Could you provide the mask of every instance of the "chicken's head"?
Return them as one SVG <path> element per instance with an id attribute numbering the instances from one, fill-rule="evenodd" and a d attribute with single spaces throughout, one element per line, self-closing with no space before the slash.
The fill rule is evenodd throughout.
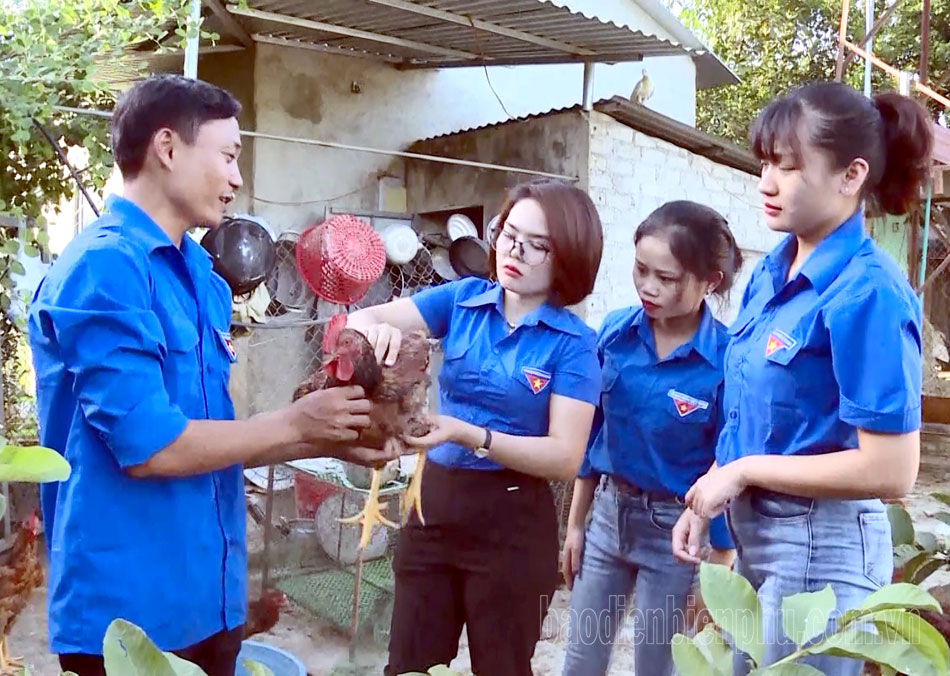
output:
<path id="1" fill-rule="evenodd" d="M 352 379 L 355 369 L 355 364 L 361 350 L 361 345 L 351 331 L 346 330 L 347 315 L 341 314 L 331 318 L 325 330 L 322 347 L 324 356 L 323 369 L 327 375 L 341 382 L 348 382 Z"/>

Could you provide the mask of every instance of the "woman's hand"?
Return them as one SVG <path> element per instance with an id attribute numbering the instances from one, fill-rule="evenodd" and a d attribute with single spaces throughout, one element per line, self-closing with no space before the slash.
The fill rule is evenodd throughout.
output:
<path id="1" fill-rule="evenodd" d="M 387 323 L 375 323 L 363 327 L 359 321 L 348 323 L 348 327 L 358 331 L 364 335 L 373 348 L 378 362 L 383 365 L 392 366 L 395 362 L 398 356 L 401 344 L 402 336 L 402 330 Z"/>
<path id="2" fill-rule="evenodd" d="M 569 527 L 566 535 L 561 557 L 562 572 L 569 590 L 573 588 L 574 577 L 580 572 L 585 538 L 585 531 L 584 527 L 575 527 Z"/>
<path id="3" fill-rule="evenodd" d="M 723 513 L 731 500 L 741 494 L 746 487 L 745 477 L 742 472 L 742 461 L 738 460 L 721 467 L 717 467 L 699 478 L 688 491 L 685 497 L 686 503 L 694 513 L 707 519 L 711 519 Z"/>
<path id="4" fill-rule="evenodd" d="M 471 424 L 450 416 L 438 415 L 430 417 L 431 425 L 430 432 L 420 437 L 409 437 L 405 439 L 407 444 L 417 449 L 425 450 L 446 442 L 455 442 L 473 448 L 480 446 L 484 437 L 484 431 Z"/>
<path id="5" fill-rule="evenodd" d="M 725 549 L 711 548 L 707 561 L 712 564 L 716 564 L 725 566 L 730 569 L 732 569 L 736 556 L 736 549 Z"/>
<path id="6" fill-rule="evenodd" d="M 708 519 L 702 518 L 687 507 L 674 526 L 672 533 L 672 546 L 674 559 L 681 562 L 698 565 L 705 557 L 704 552 L 705 542 L 709 524 Z"/>

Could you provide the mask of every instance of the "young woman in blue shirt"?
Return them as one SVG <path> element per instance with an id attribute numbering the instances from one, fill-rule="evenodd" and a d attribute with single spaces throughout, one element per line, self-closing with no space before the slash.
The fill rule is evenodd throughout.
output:
<path id="1" fill-rule="evenodd" d="M 514 188 L 492 240 L 491 267 L 497 282 L 470 278 L 430 289 L 414 296 L 352 314 L 348 325 L 366 333 L 381 359 L 395 359 L 403 331 L 424 330 L 442 341 L 444 360 L 440 375 L 440 412 L 433 430 L 423 438 L 407 440 L 413 447 L 430 449 L 423 477 L 423 525 L 414 515 L 400 533 L 394 564 L 396 585 L 387 675 L 426 671 L 435 664 L 448 664 L 456 656 L 461 630 L 465 624 L 475 674 L 527 676 L 547 606 L 557 584 L 558 525 L 548 480 L 574 478 L 582 459 L 600 389 L 595 333 L 566 308 L 582 301 L 593 289 L 602 254 L 602 228 L 595 208 L 585 192 L 565 182 L 542 180 Z"/>
<path id="2" fill-rule="evenodd" d="M 589 447 L 575 485 L 562 561 L 563 574 L 572 590 L 570 638 L 563 673 L 567 676 L 601 676 L 606 673 L 613 645 L 629 613 L 633 615 L 636 670 L 659 676 L 673 673 L 670 642 L 675 632 L 684 631 L 686 608 L 696 566 L 673 560 L 670 533 L 685 508 L 683 498 L 688 488 L 712 464 L 721 418 L 722 359 L 727 339 L 725 327 L 714 318 L 706 299 L 712 295 L 725 296 L 743 259 L 725 219 L 714 210 L 690 201 L 674 201 L 659 207 L 637 228 L 633 280 L 642 304 L 613 312 L 604 321 L 597 341 L 604 382 Z M 719 520 L 712 531 L 713 561 L 731 564 L 732 546 L 724 521 Z M 634 608 L 625 607 L 635 589 Z"/>
<path id="3" fill-rule="evenodd" d="M 737 549 L 739 570 L 756 587 L 763 610 L 766 665 L 795 649 L 782 629 L 781 598 L 799 592 L 817 592 L 830 584 L 837 598 L 837 613 L 855 607 L 892 578 L 891 530 L 881 498 L 900 498 L 912 488 L 918 471 L 921 412 L 921 310 L 919 300 L 896 262 L 873 243 L 863 228 L 866 203 L 890 214 L 903 214 L 918 197 L 931 163 L 932 121 L 919 103 L 890 91 L 868 99 L 844 84 L 824 83 L 800 88 L 766 106 L 750 132 L 751 146 L 763 163 L 759 189 L 763 197 L 766 225 L 789 236 L 760 263 L 747 286 L 726 355 L 724 396 L 726 420 L 712 469 L 695 483 L 686 496 L 690 510 L 676 529 L 673 547 L 684 560 L 694 559 L 686 543 L 690 531 L 726 510 Z M 858 676 L 861 661 L 822 656 L 807 662 L 829 676 Z"/>

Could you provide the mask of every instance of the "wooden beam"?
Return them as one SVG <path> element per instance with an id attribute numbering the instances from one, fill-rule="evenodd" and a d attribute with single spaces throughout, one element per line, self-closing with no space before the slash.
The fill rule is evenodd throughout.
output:
<path id="1" fill-rule="evenodd" d="M 895 0 L 885 11 L 882 15 L 872 26 L 869 32 L 858 41 L 857 46 L 863 48 L 872 37 L 882 28 L 884 24 L 890 17 L 899 5 L 902 0 Z M 855 54 L 848 54 L 845 59 L 843 68 L 846 68 L 855 58 Z"/>
<path id="2" fill-rule="evenodd" d="M 946 165 L 950 165 L 950 129 L 943 127 L 934 122 L 934 141 L 933 159 Z"/>
<path id="3" fill-rule="evenodd" d="M 238 39 L 245 47 L 249 48 L 253 47 L 253 39 L 239 22 L 224 8 L 219 0 L 203 0 L 203 2 L 222 23 L 228 32 Z"/>
<path id="4" fill-rule="evenodd" d="M 879 58 L 873 55 L 868 53 L 859 47 L 845 40 L 844 45 L 861 57 L 869 60 L 875 65 L 896 78 L 900 78 L 900 70 L 888 64 Z M 918 81 L 913 83 L 917 91 L 929 97 L 950 109 L 950 99 L 936 92 Z"/>
<path id="5" fill-rule="evenodd" d="M 302 49 L 356 58 L 361 58 L 386 63 L 396 64 L 401 62 L 401 58 L 357 51 L 317 44 L 303 41 L 254 33 L 252 37 L 255 42 L 269 44 L 277 46 Z"/>
<path id="6" fill-rule="evenodd" d="M 847 39 L 847 31 L 850 7 L 850 0 L 842 0 L 842 9 L 840 22 L 838 48 L 836 60 L 835 81 L 841 81 L 843 76 L 845 53 L 845 43 Z"/>
<path id="7" fill-rule="evenodd" d="M 590 50 L 559 41 L 546 38 L 519 30 L 512 29 L 465 15 L 458 14 L 402 0 L 364 0 L 372 4 L 384 6 L 450 23 L 466 26 L 470 26 L 483 31 L 511 38 L 517 40 L 581 56 L 593 56 L 595 52 Z"/>
<path id="8" fill-rule="evenodd" d="M 481 59 L 479 55 L 472 53 L 386 35 L 297 17 L 228 5 L 227 10 L 231 13 L 236 15 L 338 35 L 409 48 L 422 52 L 457 58 L 472 59 Z"/>
<path id="9" fill-rule="evenodd" d="M 929 62 L 930 48 L 929 44 L 930 32 L 930 0 L 923 0 L 921 19 L 921 49 L 919 73 L 921 82 L 926 84 L 929 77 Z"/>

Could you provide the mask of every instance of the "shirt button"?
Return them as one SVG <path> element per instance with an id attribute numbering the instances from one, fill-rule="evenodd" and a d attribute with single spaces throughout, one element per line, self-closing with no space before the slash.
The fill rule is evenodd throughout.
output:
<path id="1" fill-rule="evenodd" d="M 737 411 L 734 410 L 729 412 L 729 417 L 731 420 L 735 420 L 739 417 Z"/>

